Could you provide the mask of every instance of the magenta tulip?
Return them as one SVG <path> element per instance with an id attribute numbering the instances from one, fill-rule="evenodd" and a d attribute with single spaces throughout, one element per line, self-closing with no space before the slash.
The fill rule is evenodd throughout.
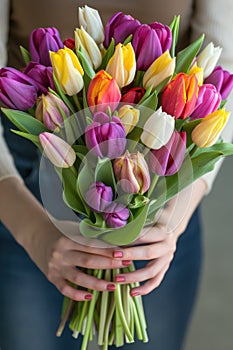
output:
<path id="1" fill-rule="evenodd" d="M 85 199 L 87 203 L 88 206 L 94 211 L 98 213 L 103 212 L 104 212 L 107 206 L 112 202 L 113 196 L 113 191 L 111 187 L 104 184 L 104 183 L 100 182 L 96 182 L 92 184 L 91 185 L 86 194 Z"/>
<path id="2" fill-rule="evenodd" d="M 217 66 L 209 76 L 205 79 L 204 83 L 207 84 L 212 84 L 216 87 L 218 92 L 220 93 L 223 100 L 227 99 L 233 87 L 233 74 L 230 74 L 227 70 L 223 70 L 222 66 Z"/>
<path id="3" fill-rule="evenodd" d="M 204 84 L 199 88 L 198 95 L 198 96 L 195 107 L 191 115 L 190 116 L 192 120 L 196 119 L 203 118 L 209 114 L 217 110 L 220 104 L 221 100 L 221 96 L 214 85 L 210 84 Z"/>
<path id="4" fill-rule="evenodd" d="M 114 202 L 115 203 L 109 204 L 111 205 L 106 208 L 106 211 L 104 215 L 104 219 L 109 227 L 115 228 L 119 228 L 125 226 L 130 215 L 128 208 L 127 208 L 122 204 Z"/>
<path id="5" fill-rule="evenodd" d="M 30 62 L 26 67 L 23 72 L 28 76 L 33 79 L 36 87 L 37 87 L 39 95 L 40 94 L 45 94 L 49 91 L 48 90 L 49 87 L 55 90 L 55 85 L 53 79 L 53 71 L 52 67 L 48 67 L 35 62 Z"/>

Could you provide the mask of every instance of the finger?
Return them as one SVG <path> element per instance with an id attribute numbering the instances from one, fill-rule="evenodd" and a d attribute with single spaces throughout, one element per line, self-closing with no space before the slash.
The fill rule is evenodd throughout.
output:
<path id="1" fill-rule="evenodd" d="M 83 272 L 76 268 L 72 267 L 67 267 L 63 269 L 62 273 L 66 280 L 75 284 L 76 285 L 90 289 L 101 291 L 105 291 L 107 290 L 111 291 L 115 290 L 115 284 L 112 282 L 110 282 L 100 278 L 96 278 L 95 276 L 89 275 Z"/>
<path id="2" fill-rule="evenodd" d="M 139 244 L 162 241 L 167 238 L 167 234 L 165 226 L 159 224 L 155 224 L 157 225 L 145 227 L 141 232 L 137 240 L 135 241 Z"/>
<path id="3" fill-rule="evenodd" d="M 68 297 L 73 300 L 78 301 L 88 300 L 92 300 L 93 296 L 93 294 L 83 290 L 79 290 L 76 288 L 71 286 L 66 280 L 62 279 L 58 279 L 53 282 L 53 283 L 61 293 L 62 294 L 67 297 Z"/>
<path id="4" fill-rule="evenodd" d="M 132 283 L 145 281 L 155 277 L 158 273 L 159 274 L 162 269 L 167 265 L 168 261 L 168 257 L 164 255 L 164 257 L 157 259 L 154 260 L 149 263 L 143 268 L 135 270 L 135 271 L 122 274 L 119 274 L 115 276 L 115 282 L 124 283 L 122 284 L 128 283 Z"/>
<path id="5" fill-rule="evenodd" d="M 166 273 L 168 269 L 170 264 L 166 264 L 160 272 L 153 278 L 149 280 L 144 284 L 138 287 L 133 288 L 130 293 L 133 296 L 142 295 L 146 295 L 153 291 L 155 288 L 159 287 L 159 286 L 163 280 Z"/>

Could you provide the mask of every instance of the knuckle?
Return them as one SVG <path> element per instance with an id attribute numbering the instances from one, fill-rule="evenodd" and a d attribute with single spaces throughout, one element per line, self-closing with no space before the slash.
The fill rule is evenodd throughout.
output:
<path id="1" fill-rule="evenodd" d="M 65 283 L 61 283 L 58 287 L 58 288 L 62 295 L 67 296 L 68 296 L 68 292 L 69 286 L 64 282 Z"/>

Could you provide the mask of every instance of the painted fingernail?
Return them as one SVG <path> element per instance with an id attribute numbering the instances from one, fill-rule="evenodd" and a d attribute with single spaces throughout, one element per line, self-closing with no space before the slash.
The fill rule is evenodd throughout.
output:
<path id="1" fill-rule="evenodd" d="M 115 284 L 108 284 L 107 286 L 107 290 L 110 291 L 114 291 L 116 288 Z"/>
<path id="2" fill-rule="evenodd" d="M 84 299 L 87 300 L 92 300 L 93 297 L 92 294 L 88 294 L 84 296 Z"/>
<path id="3" fill-rule="evenodd" d="M 132 263 L 132 261 L 130 260 L 123 260 L 122 263 L 122 265 L 127 266 L 131 265 Z"/>
<path id="4" fill-rule="evenodd" d="M 140 293 L 136 291 L 131 291 L 130 294 L 132 297 L 135 297 L 140 295 Z"/>
<path id="5" fill-rule="evenodd" d="M 115 281 L 118 282 L 124 282 L 125 280 L 125 276 L 123 276 L 117 275 L 119 276 L 115 276 Z"/>
<path id="6" fill-rule="evenodd" d="M 123 256 L 123 252 L 121 251 L 114 251 L 113 253 L 113 257 L 116 258 L 122 258 Z"/>

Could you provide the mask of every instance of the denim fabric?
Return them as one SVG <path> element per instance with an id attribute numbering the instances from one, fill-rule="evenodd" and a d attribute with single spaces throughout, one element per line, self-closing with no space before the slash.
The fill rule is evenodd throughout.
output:
<path id="1" fill-rule="evenodd" d="M 51 285 L 31 260 L 22 247 L 18 245 L 8 231 L 0 223 L 0 346 L 1 350 L 76 350 L 80 348 L 79 342 L 73 339 L 68 326 L 60 339 L 55 336 L 56 331 L 59 321 L 63 297 L 52 284 Z M 199 223 L 198 212 L 196 212 L 193 217 L 188 228 L 179 240 L 175 257 L 167 274 L 160 287 L 149 295 L 144 297 L 144 302 L 148 326 L 150 342 L 146 344 L 139 343 L 125 345 L 124 349 L 139 350 L 181 350 L 196 295 L 201 265 L 201 232 Z M 39 198 L 38 175 L 38 163 L 39 159 L 37 150 L 29 141 L 21 139 L 8 130 L 12 126 L 6 119 L 2 118 L 6 137 L 18 168 L 30 190 Z M 144 262 L 138 262 L 137 267 L 143 266 Z"/>

